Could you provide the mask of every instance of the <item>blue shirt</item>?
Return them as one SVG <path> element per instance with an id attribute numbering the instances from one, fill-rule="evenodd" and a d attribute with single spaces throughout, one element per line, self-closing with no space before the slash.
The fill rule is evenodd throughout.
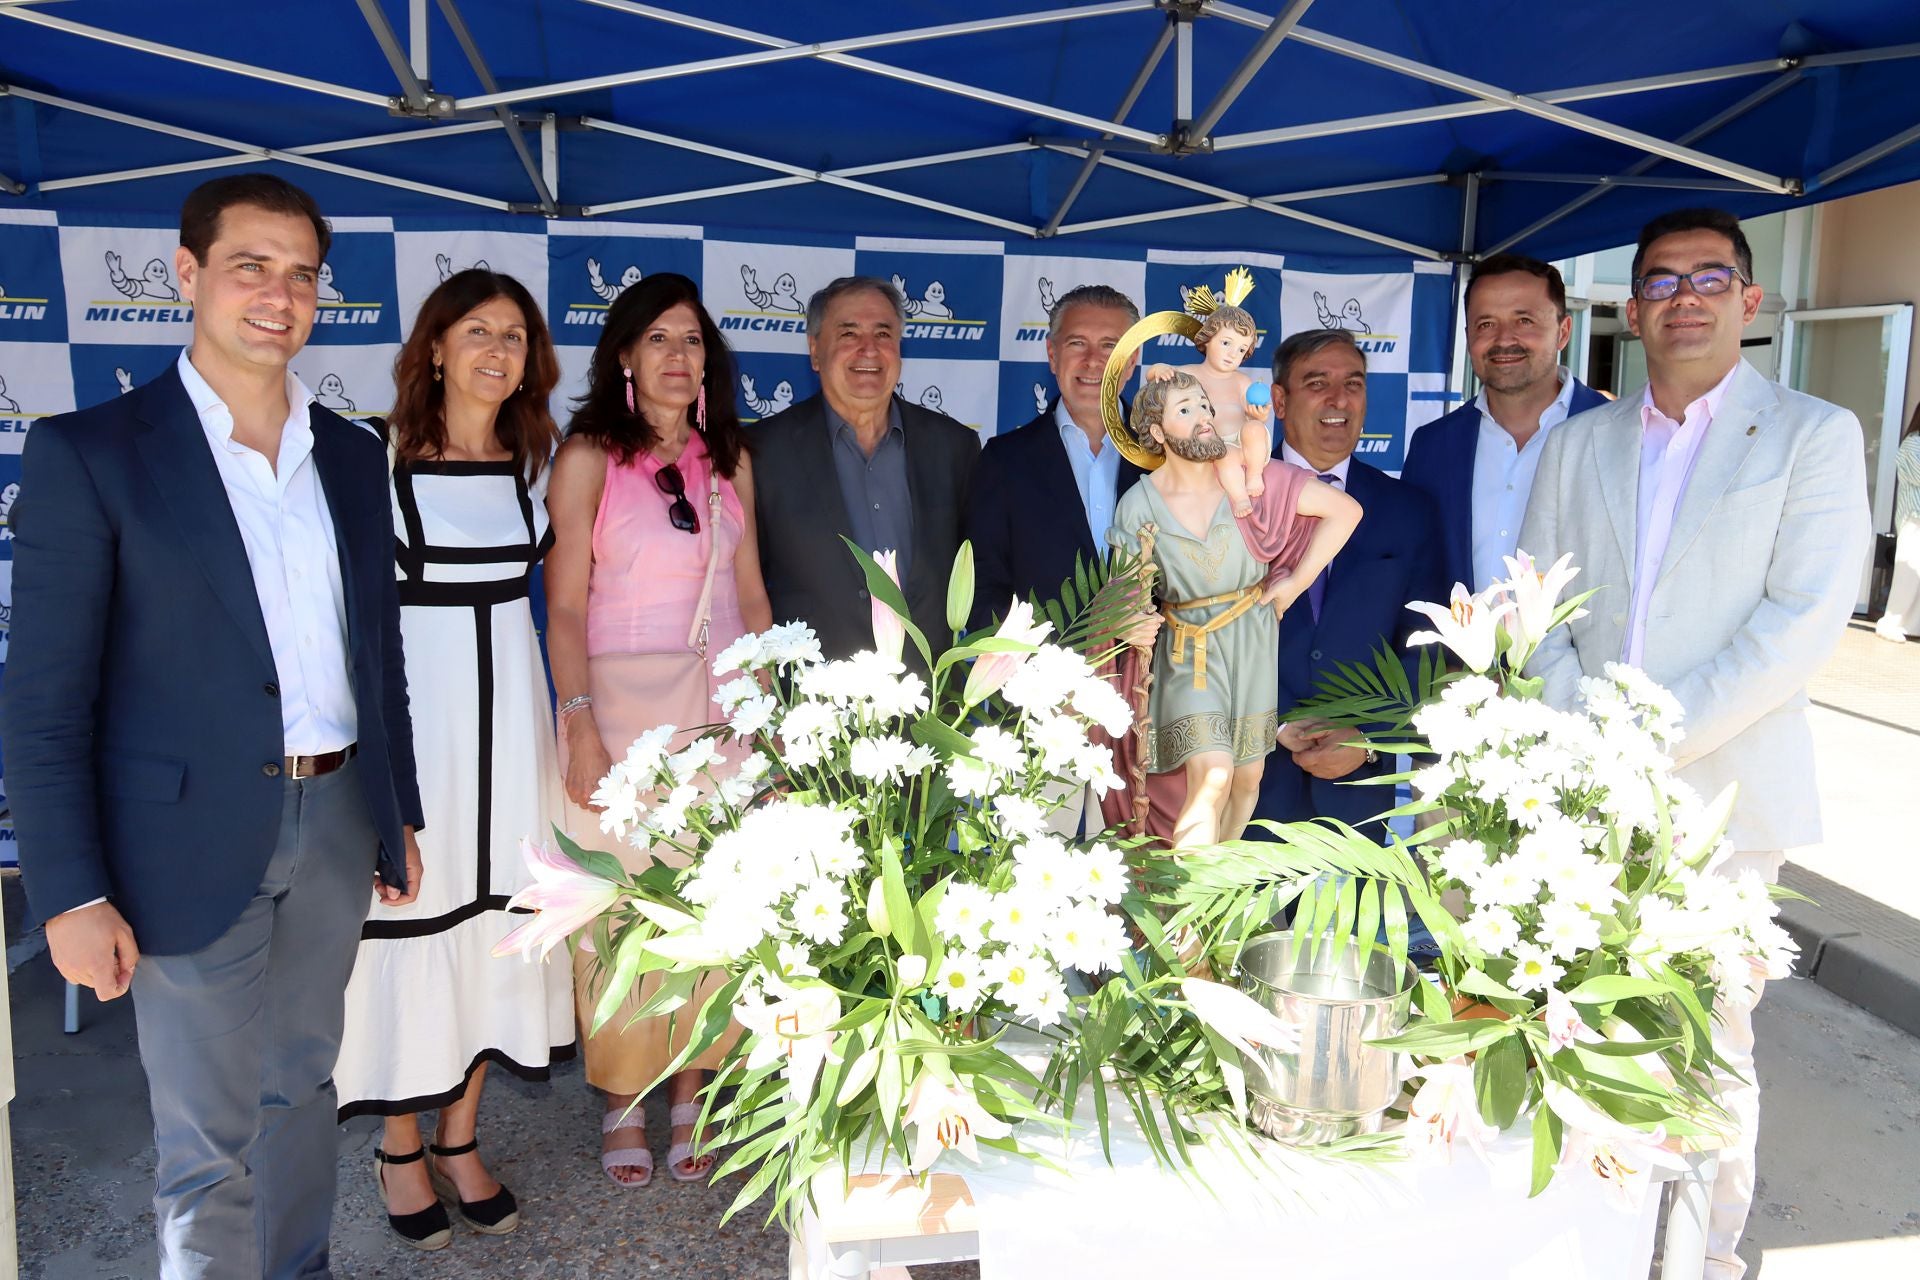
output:
<path id="1" fill-rule="evenodd" d="M 898 553 L 896 565 L 901 583 L 908 581 L 912 535 L 912 513 L 902 418 L 897 401 L 889 403 L 888 428 L 870 458 L 864 451 L 854 430 L 829 404 L 825 408 L 837 477 L 855 542 L 870 554 L 891 548 Z"/>
<path id="2" fill-rule="evenodd" d="M 1473 473 L 1471 548 L 1474 581 L 1470 585 L 1474 591 L 1483 591 L 1493 582 L 1508 577 L 1503 558 L 1513 555 L 1548 433 L 1568 417 L 1575 380 L 1562 368 L 1559 395 L 1540 415 L 1539 427 L 1523 448 L 1516 447 L 1513 437 L 1490 415 L 1484 387 L 1474 400 L 1480 414 Z"/>
<path id="3" fill-rule="evenodd" d="M 1088 436 L 1074 421 L 1062 400 L 1056 406 L 1055 417 L 1094 545 L 1104 549 L 1108 532 L 1112 525 L 1117 502 L 1119 451 L 1109 441 L 1095 454 Z"/>

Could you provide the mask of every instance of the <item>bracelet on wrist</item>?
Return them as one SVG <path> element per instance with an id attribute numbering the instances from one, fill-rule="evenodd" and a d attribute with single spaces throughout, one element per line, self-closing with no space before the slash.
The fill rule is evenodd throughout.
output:
<path id="1" fill-rule="evenodd" d="M 563 725 L 574 713 L 591 708 L 593 700 L 591 695 L 582 694 L 567 700 L 559 707 L 558 718 Z"/>

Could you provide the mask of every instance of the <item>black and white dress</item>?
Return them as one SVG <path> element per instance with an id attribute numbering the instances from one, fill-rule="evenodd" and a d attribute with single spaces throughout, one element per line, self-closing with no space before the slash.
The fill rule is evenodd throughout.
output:
<path id="1" fill-rule="evenodd" d="M 406 1113 L 435 1108 L 459 1097 L 474 1066 L 493 1061 L 527 1079 L 547 1079 L 549 1062 L 573 1055 L 571 970 L 563 950 L 544 962 L 491 956 L 493 946 L 528 916 L 505 911 L 508 899 L 530 879 L 519 849 L 523 837 L 549 839 L 563 800 L 547 681 L 533 623 L 529 587 L 532 569 L 551 542 L 544 498 L 546 471 L 531 486 L 510 462 L 397 462 L 392 487 L 397 569 L 415 754 L 426 825 L 418 837 L 425 871 L 418 900 L 401 908 L 373 903 L 346 998 L 346 1029 L 335 1077 L 341 1116 Z"/>

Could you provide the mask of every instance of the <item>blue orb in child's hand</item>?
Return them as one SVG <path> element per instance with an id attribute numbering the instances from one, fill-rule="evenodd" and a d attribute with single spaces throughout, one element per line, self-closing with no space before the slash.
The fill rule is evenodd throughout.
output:
<path id="1" fill-rule="evenodd" d="M 1257 381 L 1250 384 L 1246 391 L 1245 400 L 1248 405 L 1256 408 L 1268 406 L 1271 398 L 1270 388 L 1267 383 Z"/>

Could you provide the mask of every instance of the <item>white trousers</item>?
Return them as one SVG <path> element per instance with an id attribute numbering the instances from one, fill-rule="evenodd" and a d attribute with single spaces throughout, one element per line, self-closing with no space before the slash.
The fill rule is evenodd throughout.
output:
<path id="1" fill-rule="evenodd" d="M 1896 533 L 1895 561 L 1886 607 L 1879 621 L 1891 628 L 1897 624 L 1909 637 L 1920 633 L 1920 514 L 1902 522 Z"/>
<path id="2" fill-rule="evenodd" d="M 1714 1047 L 1740 1079 L 1720 1072 L 1721 1100 L 1739 1125 L 1733 1142 L 1720 1152 L 1708 1223 L 1705 1280 L 1740 1280 L 1746 1267 L 1736 1253 L 1752 1204 L 1755 1186 L 1755 1156 L 1760 1110 L 1760 1089 L 1754 1066 L 1754 1034 L 1752 1016 L 1764 983 L 1757 982 L 1752 1003 L 1720 1005 L 1714 1028 Z M 1721 874 L 1734 879 L 1747 869 L 1757 870 L 1769 884 L 1775 882 L 1786 856 L 1784 851 L 1737 853 L 1718 869 Z"/>

